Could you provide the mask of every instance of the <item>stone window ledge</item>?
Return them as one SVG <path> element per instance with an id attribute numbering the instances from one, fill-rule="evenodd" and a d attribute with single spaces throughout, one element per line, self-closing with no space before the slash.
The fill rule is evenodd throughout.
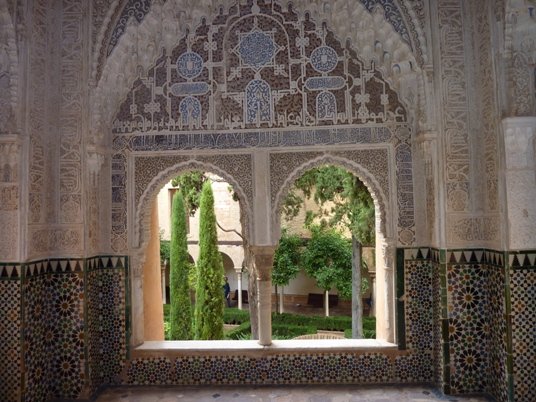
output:
<path id="1" fill-rule="evenodd" d="M 208 341 L 147 341 L 131 350 L 133 357 L 164 356 L 209 355 L 215 356 L 222 355 L 256 355 L 260 356 L 274 354 L 302 353 L 306 354 L 313 353 L 330 353 L 334 352 L 400 354 L 396 344 L 376 339 L 331 339 L 329 340 L 274 340 L 270 346 L 262 346 L 255 340 L 242 340 L 238 341 L 230 340 Z"/>

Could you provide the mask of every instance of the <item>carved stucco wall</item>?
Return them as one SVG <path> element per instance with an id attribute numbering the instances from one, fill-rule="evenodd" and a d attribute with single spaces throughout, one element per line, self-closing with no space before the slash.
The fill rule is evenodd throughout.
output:
<path id="1" fill-rule="evenodd" d="M 342 157 L 372 167 L 375 162 L 384 164 L 383 169 L 372 169 L 371 177 L 383 184 L 383 196 L 397 203 L 398 220 L 393 235 L 401 244 L 410 245 L 415 241 L 411 133 L 405 106 L 374 65 L 367 67 L 349 45 L 342 46 L 328 27 L 316 24 L 307 16 L 301 16 L 276 4 L 250 2 L 218 15 L 212 24 L 204 20 L 186 36 L 176 40 L 176 46 L 165 52 L 147 72 L 140 72 L 117 112 L 113 126 L 111 248 L 117 252 L 125 252 L 129 246 L 129 219 L 135 232 L 130 238 L 138 248 L 138 218 L 128 214 L 129 182 L 134 186 L 133 205 L 139 207 L 138 200 L 146 185 L 145 177 L 152 181 L 156 168 L 139 168 L 140 160 L 129 162 L 131 154 L 138 155 L 178 151 L 186 154 L 176 158 L 175 163 L 181 163 L 189 151 L 192 158 L 199 162 L 206 158 L 195 154 L 197 150 L 205 151 L 322 146 L 353 144 L 352 148 L 373 148 Z M 380 158 L 375 157 L 378 144 L 389 144 L 393 149 Z M 320 126 L 327 128 L 288 132 L 289 128 Z M 248 183 L 243 189 L 252 206 L 252 185 Z M 272 195 L 278 192 L 282 182 L 271 186 Z M 252 170 L 246 167 L 239 169 L 241 176 Z M 275 196 L 265 207 L 274 208 Z M 158 159 L 158 164 L 168 163 L 163 156 Z M 207 129 L 226 131 L 207 134 Z M 245 128 L 265 131 L 238 131 Z M 397 174 L 397 180 L 386 178 Z M 228 166 L 234 165 L 230 156 Z M 235 156 L 235 170 L 239 158 Z"/>
<path id="2" fill-rule="evenodd" d="M 536 6 L 532 0 L 505 0 L 500 10 L 504 13 L 503 21 L 504 25 L 504 55 L 505 71 L 507 76 L 506 91 L 508 95 L 503 106 L 505 116 L 534 116 L 536 111 Z"/>
<path id="3" fill-rule="evenodd" d="M 440 83 L 441 97 L 441 130 L 443 138 L 443 152 L 445 163 L 442 179 L 446 200 L 445 208 L 446 232 L 445 246 L 460 247 L 476 244 L 496 246 L 500 245 L 500 223 L 497 202 L 497 167 L 498 159 L 496 106 L 493 99 L 494 89 L 488 75 L 492 70 L 490 55 L 489 20 L 492 15 L 487 3 L 478 8 L 472 8 L 468 3 L 455 0 L 438 0 L 439 71 L 438 79 Z M 475 21 L 477 27 L 472 31 L 466 28 Z"/>
<path id="4" fill-rule="evenodd" d="M 18 131 L 18 122 L 16 116 L 18 102 L 17 101 L 18 96 L 19 72 L 18 54 L 15 24 L 12 19 L 14 11 L 8 7 L 8 3 L 4 1 L 0 3 L 0 135 L 5 134 L 12 134 Z"/>
<path id="5" fill-rule="evenodd" d="M 52 255 L 82 255 L 84 251 L 83 199 L 83 134 L 87 129 L 86 107 L 87 103 L 85 86 L 87 74 L 85 59 L 87 52 L 87 25 L 84 17 L 87 13 L 87 1 L 65 1 L 55 3 L 53 7 L 46 1 L 34 1 L 29 18 L 31 22 L 29 61 L 29 95 L 27 121 L 27 129 L 30 139 L 30 147 L 28 235 L 28 258 Z"/>
<path id="6" fill-rule="evenodd" d="M 13 6 L 4 1 L 0 5 L 0 226 L 9 230 L 4 229 L 0 238 L 0 254 L 2 261 L 20 261 L 19 237 L 20 233 L 19 223 L 21 207 L 20 208 L 21 158 L 22 150 L 17 117 L 19 67 L 15 25 L 12 18 L 14 14 Z"/>
<path id="7" fill-rule="evenodd" d="M 221 13 L 226 14 L 233 3 L 225 4 L 221 9 L 212 7 L 211 2 L 196 1 L 192 2 L 173 0 L 174 1 L 155 2 L 147 12 L 146 2 L 128 2 L 133 17 L 125 20 L 119 17 L 117 9 L 111 10 L 106 18 L 115 27 L 116 20 L 121 25 L 117 30 L 102 26 L 99 38 L 93 64 L 94 79 L 98 81 L 92 100 L 93 133 L 97 142 L 109 129 L 116 106 L 125 96 L 138 74 L 137 66 L 146 71 L 161 52 L 162 47 L 167 48 L 168 54 L 187 28 L 192 33 L 203 17 L 210 21 Z M 292 7 L 301 17 L 307 10 L 313 20 L 326 22 L 343 42 L 348 38 L 360 56 L 367 62 L 374 61 L 396 91 L 402 82 L 407 87 L 400 92 L 407 92 L 406 99 L 412 104 L 425 101 L 422 96 L 418 97 L 416 91 L 422 90 L 422 85 L 416 84 L 419 80 L 415 73 L 420 68 L 410 48 L 413 47 L 425 55 L 426 49 L 424 35 L 418 22 L 413 23 L 414 33 L 404 25 L 400 11 L 391 1 L 367 1 L 362 4 L 344 1 L 328 2 L 299 2 Z M 108 57 L 104 48 L 109 49 L 109 44 L 111 32 L 120 32 L 120 38 Z M 181 10 L 189 9 L 189 19 Z M 339 18 L 350 14 L 353 18 Z M 404 41 L 404 32 L 408 34 Z M 410 6 L 405 10 L 413 10 Z M 114 12 L 118 15 L 113 19 Z M 391 17 L 391 23 L 387 22 Z M 414 15 L 412 11 L 407 12 Z"/>

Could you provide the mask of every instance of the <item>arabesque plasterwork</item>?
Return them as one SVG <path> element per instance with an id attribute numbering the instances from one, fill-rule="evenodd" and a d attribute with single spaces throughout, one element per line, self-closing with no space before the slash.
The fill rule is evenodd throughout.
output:
<path id="1" fill-rule="evenodd" d="M 186 28 L 190 32 L 194 33 L 203 16 L 210 20 L 226 14 L 232 7 L 213 8 L 208 2 L 198 1 L 189 6 L 194 17 L 191 22 L 181 14 L 175 19 L 173 11 L 185 7 L 179 0 L 154 3 L 141 22 L 132 17 L 125 28 L 120 40 L 106 61 L 92 99 L 92 128 L 95 141 L 102 141 L 102 137 L 111 127 L 116 105 L 124 99 L 139 71 L 149 70 L 164 48 L 169 55 L 176 45 L 177 37 L 183 37 Z M 372 7 L 369 1 L 366 7 L 360 4 L 349 5 L 343 0 L 320 5 L 313 1 L 306 4 L 294 4 L 292 9 L 302 18 L 306 15 L 310 15 L 311 20 L 324 21 L 331 27 L 338 38 L 351 38 L 350 42 L 367 65 L 373 62 L 377 69 L 381 71 L 395 91 L 399 90 L 410 104 L 417 102 L 425 102 L 418 64 L 412 55 L 410 47 L 384 18 L 386 11 L 382 6 Z M 359 21 L 359 27 L 353 24 L 349 26 L 342 25 L 335 15 L 351 13 L 353 21 Z M 359 31 L 368 34 L 352 38 Z M 425 41 L 424 36 L 421 32 L 419 41 Z M 281 10 L 287 10 L 285 2 Z M 427 47 L 421 43 L 420 49 Z M 143 53 L 138 53 L 138 49 L 143 49 Z M 126 58 L 127 54 L 136 56 Z M 94 73 L 98 65 L 94 64 Z M 116 90 L 109 92 L 111 87 Z"/>

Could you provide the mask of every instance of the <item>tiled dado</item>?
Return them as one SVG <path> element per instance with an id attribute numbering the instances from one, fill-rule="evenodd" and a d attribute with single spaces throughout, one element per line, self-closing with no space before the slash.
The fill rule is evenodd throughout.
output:
<path id="1" fill-rule="evenodd" d="M 21 400 L 21 346 L 20 342 L 21 336 L 21 279 L 22 269 L 19 264 L 0 264 L 0 372 L 0 400 L 8 402 Z"/>
<path id="2" fill-rule="evenodd" d="M 23 341 L 25 372 L 24 377 L 23 398 L 27 401 L 49 400 L 54 398 L 75 399 L 81 396 L 86 380 L 85 366 L 86 362 L 85 350 L 84 285 L 84 259 L 61 260 L 52 259 L 24 264 L 23 295 Z"/>
<path id="3" fill-rule="evenodd" d="M 107 373 L 113 372 L 117 375 L 125 361 L 128 330 L 126 324 L 126 298 L 125 293 L 128 261 L 126 257 L 104 257 L 86 259 L 50 259 L 22 264 L 0 263 L 0 392 L 0 401 L 41 401 L 53 399 L 78 399 L 90 397 L 93 393 L 88 386 L 90 379 L 100 375 L 104 382 L 113 383 Z M 95 344 L 106 358 L 98 360 L 99 356 L 90 353 L 95 352 Z M 103 321 L 98 320 L 98 314 L 102 314 Z"/>
<path id="4" fill-rule="evenodd" d="M 411 348 L 430 347 L 435 370 L 434 377 L 436 383 L 447 393 L 455 394 L 481 392 L 489 392 L 499 400 L 508 400 L 508 381 L 506 331 L 505 321 L 506 313 L 505 291 L 506 287 L 504 253 L 481 249 L 471 250 L 442 250 L 423 248 L 404 249 L 404 291 L 400 292 L 406 305 L 404 310 L 406 347 Z M 495 378 L 490 383 L 489 378 Z"/>
<path id="5" fill-rule="evenodd" d="M 390 355 L 379 353 L 312 353 L 280 354 L 261 357 L 242 355 L 159 357 L 138 357 L 128 362 L 125 382 L 134 385 L 269 385 L 292 384 L 373 384 L 402 383 L 423 383 L 430 382 L 433 372 L 433 365 L 430 354 L 410 354 L 397 352 Z"/>
<path id="6" fill-rule="evenodd" d="M 91 258 L 87 260 L 87 299 L 88 339 L 88 349 L 90 373 L 90 388 L 93 394 L 100 387 L 107 384 L 116 384 L 120 382 L 119 375 L 123 369 L 127 355 L 128 334 L 127 319 L 129 315 L 126 305 L 128 285 L 128 258 L 108 256 Z"/>
<path id="7" fill-rule="evenodd" d="M 536 378 L 536 250 L 523 252 L 509 253 L 508 256 L 510 301 L 511 315 L 510 319 L 511 339 L 513 390 L 513 399 L 517 402 L 528 402 L 536 400 L 536 388 L 534 382 Z"/>

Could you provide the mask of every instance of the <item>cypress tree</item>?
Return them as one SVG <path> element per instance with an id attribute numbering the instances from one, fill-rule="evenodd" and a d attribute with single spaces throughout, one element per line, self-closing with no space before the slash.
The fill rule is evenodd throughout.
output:
<path id="1" fill-rule="evenodd" d="M 183 196 L 178 190 L 173 197 L 172 208 L 171 231 L 170 258 L 170 295 L 171 299 L 170 316 L 171 340 L 187 340 L 192 339 L 192 309 L 189 292 L 188 273 L 191 265 L 188 258 L 186 224 L 186 219 Z"/>
<path id="2" fill-rule="evenodd" d="M 224 272 L 222 259 L 217 246 L 217 241 L 216 219 L 214 209 L 214 198 L 210 182 L 204 183 L 201 195 L 200 210 L 199 246 L 200 252 L 197 267 L 197 276 L 196 299 L 194 314 L 194 335 L 197 340 L 212 340 L 223 339 L 223 314 L 224 310 L 223 277 Z"/>

